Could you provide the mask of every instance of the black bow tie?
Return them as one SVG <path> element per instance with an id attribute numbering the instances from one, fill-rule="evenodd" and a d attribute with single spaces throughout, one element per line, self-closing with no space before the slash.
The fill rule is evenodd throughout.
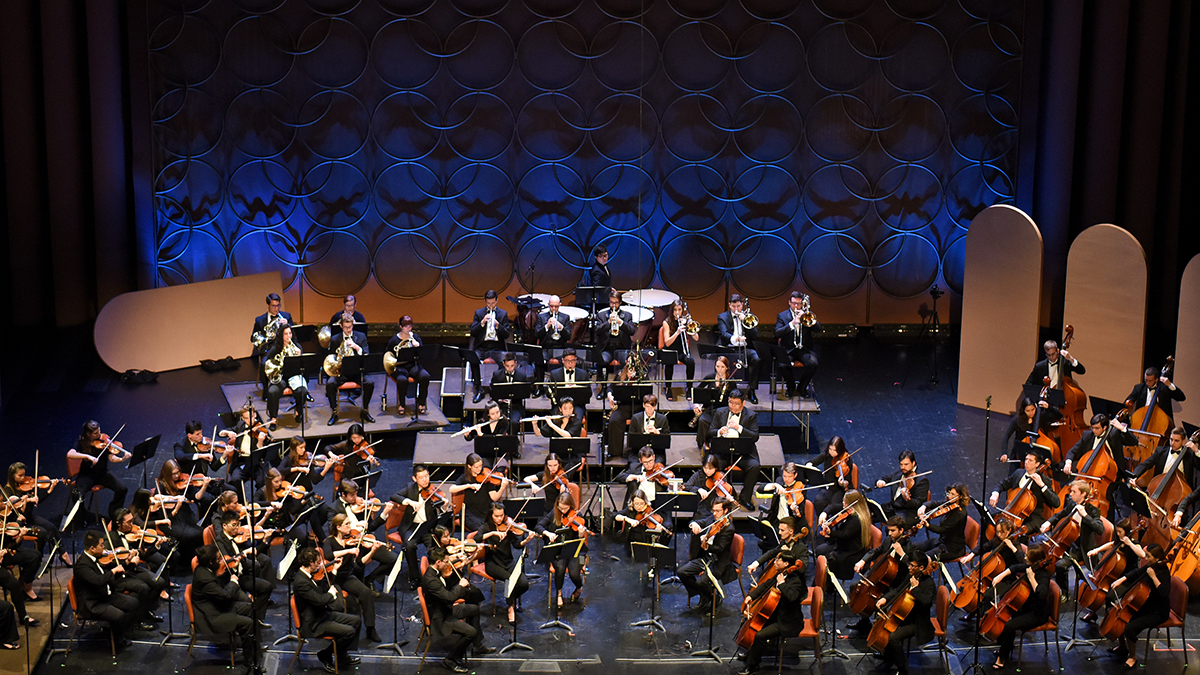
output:
<path id="1" fill-rule="evenodd" d="M 576 370 L 572 369 L 570 370 L 566 370 L 565 373 L 567 375 L 573 375 L 575 371 Z"/>

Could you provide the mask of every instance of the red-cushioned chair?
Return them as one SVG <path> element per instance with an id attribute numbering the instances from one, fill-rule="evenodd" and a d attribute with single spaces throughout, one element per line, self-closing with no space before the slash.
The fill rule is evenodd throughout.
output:
<path id="1" fill-rule="evenodd" d="M 948 674 L 950 673 L 949 658 L 954 652 L 948 645 L 948 640 L 946 631 L 950 604 L 950 589 L 944 585 L 939 585 L 937 593 L 935 615 L 932 620 L 935 637 L 937 641 L 938 651 Z"/>
<path id="2" fill-rule="evenodd" d="M 210 546 L 215 544 L 215 533 L 213 525 L 210 524 L 202 530 L 202 540 L 204 545 L 208 545 Z"/>
<path id="3" fill-rule="evenodd" d="M 1185 659 L 1185 670 L 1188 665 L 1188 649 L 1185 636 L 1188 596 L 1187 583 L 1178 577 L 1172 576 L 1170 580 L 1169 602 L 1170 612 L 1168 619 L 1155 628 L 1166 630 L 1168 650 L 1172 648 L 1170 628 L 1180 628 L 1180 638 Z M 1151 640 L 1147 633 L 1143 663 L 1147 663 Z"/>
<path id="4" fill-rule="evenodd" d="M 1041 632 L 1043 636 L 1047 658 L 1049 653 L 1048 642 L 1048 635 L 1052 632 L 1055 636 L 1055 642 L 1059 665 L 1058 670 L 1062 671 L 1061 648 L 1058 638 L 1060 601 L 1061 591 L 1056 581 L 1052 580 L 1049 585 L 1047 604 L 1049 609 L 1049 618 L 1047 622 L 1037 627 L 1021 632 L 1019 637 L 1018 666 L 1018 671 L 1022 668 L 1024 637 L 1031 633 Z"/>
<path id="5" fill-rule="evenodd" d="M 112 658 L 116 658 L 115 639 L 111 624 L 104 620 L 81 614 L 74 585 L 74 576 L 72 576 L 67 583 L 68 596 L 74 618 L 74 626 L 70 635 L 65 655 L 69 656 L 73 642 L 79 630 L 89 623 L 99 628 L 108 628 Z"/>
<path id="6" fill-rule="evenodd" d="M 470 567 L 470 575 L 478 576 L 491 583 L 492 605 L 492 617 L 496 616 L 497 609 L 496 590 L 496 579 L 487 574 L 483 560 L 481 560 Z M 471 532 L 466 536 L 467 541 L 474 542 L 477 532 Z"/>
<path id="7" fill-rule="evenodd" d="M 1101 519 L 1104 529 L 1097 541 L 1097 546 L 1103 545 L 1112 541 L 1115 528 L 1112 522 L 1102 515 Z"/>
<path id="8" fill-rule="evenodd" d="M 955 559 L 947 561 L 957 564 L 960 573 L 960 577 L 966 574 L 963 564 L 963 559 L 974 551 L 978 545 L 981 531 L 980 523 L 971 516 L 968 515 L 964 530 L 966 542 L 967 552 Z"/>
<path id="9" fill-rule="evenodd" d="M 871 549 L 878 548 L 881 544 L 883 535 L 881 529 L 875 525 L 871 525 L 870 546 Z"/>
<path id="10" fill-rule="evenodd" d="M 395 507 L 389 512 L 384 525 L 387 538 L 388 541 L 399 547 L 403 546 L 404 542 L 398 530 L 408 507 L 407 505 L 402 504 L 397 507 Z"/>
<path id="11" fill-rule="evenodd" d="M 735 567 L 740 590 L 743 597 L 745 597 L 745 590 L 742 578 L 742 574 L 745 546 L 745 538 L 740 534 L 735 533 L 730 548 L 730 558 Z"/>
<path id="12" fill-rule="evenodd" d="M 82 459 L 74 458 L 68 456 L 66 460 L 67 462 L 67 470 L 68 478 L 74 482 L 77 478 L 82 466 Z M 99 518 L 98 506 L 96 502 L 97 493 L 106 488 L 101 485 L 93 485 L 87 496 L 91 499 L 91 509 L 95 516 L 98 522 Z"/>
<path id="13" fill-rule="evenodd" d="M 811 605 L 814 597 L 814 592 L 818 586 L 824 587 L 822 581 L 825 577 L 827 566 L 827 558 L 823 555 L 819 555 L 816 559 L 814 566 L 814 572 L 812 577 L 813 583 L 809 585 L 806 597 L 802 604 L 805 605 Z"/>
<path id="14" fill-rule="evenodd" d="M 824 594 L 820 586 L 815 586 L 810 589 L 811 604 L 810 609 L 810 616 L 804 620 L 804 627 L 796 637 L 803 639 L 811 639 L 815 656 L 819 671 L 823 675 L 823 661 L 821 647 L 821 638 L 824 625 L 823 616 L 823 604 Z M 778 641 L 777 654 L 777 672 L 782 674 L 783 664 L 784 638 L 788 636 L 782 636 Z"/>
<path id="15" fill-rule="evenodd" d="M 194 609 L 192 595 L 193 585 L 189 583 L 184 587 L 184 598 L 189 621 L 189 643 L 186 658 L 190 658 L 197 637 L 201 634 L 216 634 L 208 624 L 199 625 L 196 620 L 196 613 Z M 230 643 L 230 668 L 235 667 L 234 647 L 237 644 L 234 633 L 227 633 Z M 195 570 L 196 558 L 193 558 L 193 571 Z"/>
<path id="16" fill-rule="evenodd" d="M 332 637 L 305 635 L 306 631 L 302 627 L 301 621 L 294 595 L 289 600 L 290 607 L 297 644 L 293 657 L 286 672 L 290 674 L 299 655 L 303 647 L 307 642 L 309 638 L 329 640 L 332 647 L 333 655 L 333 663 L 336 670 L 338 667 L 339 657 L 336 642 Z"/>

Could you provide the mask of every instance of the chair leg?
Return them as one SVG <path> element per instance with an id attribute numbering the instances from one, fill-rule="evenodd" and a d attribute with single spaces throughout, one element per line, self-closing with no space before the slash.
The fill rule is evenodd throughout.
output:
<path id="1" fill-rule="evenodd" d="M 333 663 L 335 670 L 339 670 L 339 664 L 338 651 L 336 643 L 337 642 L 330 638 L 331 645 L 333 650 Z"/>
<path id="2" fill-rule="evenodd" d="M 823 675 L 823 659 L 821 649 L 820 640 L 819 636 L 814 638 L 814 650 L 816 654 L 817 662 L 820 675 Z"/>
<path id="3" fill-rule="evenodd" d="M 229 633 L 230 647 L 230 667 L 233 668 L 236 666 L 235 659 L 235 654 L 237 642 L 235 633 Z M 193 643 L 195 638 L 193 633 Z M 190 645 L 189 647 L 189 654 L 190 652 Z"/>
<path id="4" fill-rule="evenodd" d="M 115 636 L 111 624 L 108 628 L 108 632 L 110 639 L 110 648 L 113 659 L 117 658 L 116 657 L 115 642 Z"/>
<path id="5" fill-rule="evenodd" d="M 293 658 L 289 664 L 289 667 L 287 673 L 291 673 L 297 660 L 302 648 L 306 641 L 305 638 L 298 634 L 301 632 L 297 629 L 297 635 L 296 639 L 297 643 L 296 649 L 293 655 Z"/>
<path id="6" fill-rule="evenodd" d="M 1059 667 L 1059 671 L 1063 671 L 1063 667 L 1061 653 L 1061 645 L 1059 641 L 1059 634 L 1056 628 L 1056 653 Z"/>
<path id="7" fill-rule="evenodd" d="M 65 654 L 65 656 L 69 654 L 71 650 L 73 642 L 79 629 L 80 622 L 77 615 L 75 619 L 73 628 L 70 636 Z M 115 647 L 114 650 L 115 653 Z"/>

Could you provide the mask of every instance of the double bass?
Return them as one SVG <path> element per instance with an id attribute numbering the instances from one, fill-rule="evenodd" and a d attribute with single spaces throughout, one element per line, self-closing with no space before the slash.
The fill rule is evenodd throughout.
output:
<path id="1" fill-rule="evenodd" d="M 1104 432 L 1098 445 L 1085 453 L 1080 459 L 1078 466 L 1073 467 L 1078 478 L 1092 484 L 1092 493 L 1102 514 L 1110 513 L 1110 504 L 1107 499 L 1109 487 L 1116 481 L 1119 469 L 1116 458 L 1108 451 L 1107 440 L 1113 429 L 1111 420 Z M 1123 422 L 1127 420 L 1130 411 L 1127 407 L 1119 412 L 1114 421 Z M 1063 486 L 1059 499 L 1066 499 L 1069 484 Z"/>
<path id="2" fill-rule="evenodd" d="M 1063 423 L 1058 432 L 1060 447 L 1065 448 L 1073 447 L 1083 435 L 1083 431 L 1087 426 L 1084 416 L 1088 403 L 1088 396 L 1069 374 L 1064 373 L 1060 385 L 1065 401 L 1063 409 Z M 1074 338 L 1074 327 L 1068 323 L 1064 328 L 1065 333 L 1061 346 L 1061 351 L 1068 351 Z"/>
<path id="3" fill-rule="evenodd" d="M 1157 446 L 1165 444 L 1172 420 L 1156 403 L 1162 388 L 1161 384 L 1154 389 L 1148 404 L 1136 409 L 1130 417 L 1130 430 L 1137 437 L 1138 445 L 1128 447 L 1127 454 L 1131 468 L 1151 456 Z M 1161 370 L 1160 376 L 1168 379 L 1173 376 L 1174 356 L 1168 356 L 1165 364 Z M 1136 406 L 1137 402 L 1130 401 L 1126 404 L 1132 403 Z"/>
<path id="4" fill-rule="evenodd" d="M 1158 543 L 1167 549 L 1179 531 L 1171 525 L 1172 517 L 1181 501 L 1192 491 L 1190 484 L 1184 479 L 1179 469 L 1184 458 L 1190 451 L 1185 445 L 1170 464 L 1166 466 L 1164 472 L 1151 480 L 1148 486 L 1148 500 L 1151 504 L 1151 515 L 1147 523 L 1147 530 L 1142 544 Z M 1194 444 L 1200 442 L 1200 429 L 1188 441 Z"/>

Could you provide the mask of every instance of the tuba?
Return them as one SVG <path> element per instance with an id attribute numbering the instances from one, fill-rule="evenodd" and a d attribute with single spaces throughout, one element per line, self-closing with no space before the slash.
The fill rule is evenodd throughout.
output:
<path id="1" fill-rule="evenodd" d="M 352 337 L 346 337 L 339 345 L 335 353 L 327 356 L 324 361 L 323 368 L 326 374 L 331 377 L 339 377 L 343 358 L 352 353 L 352 347 L 354 344 Z"/>

